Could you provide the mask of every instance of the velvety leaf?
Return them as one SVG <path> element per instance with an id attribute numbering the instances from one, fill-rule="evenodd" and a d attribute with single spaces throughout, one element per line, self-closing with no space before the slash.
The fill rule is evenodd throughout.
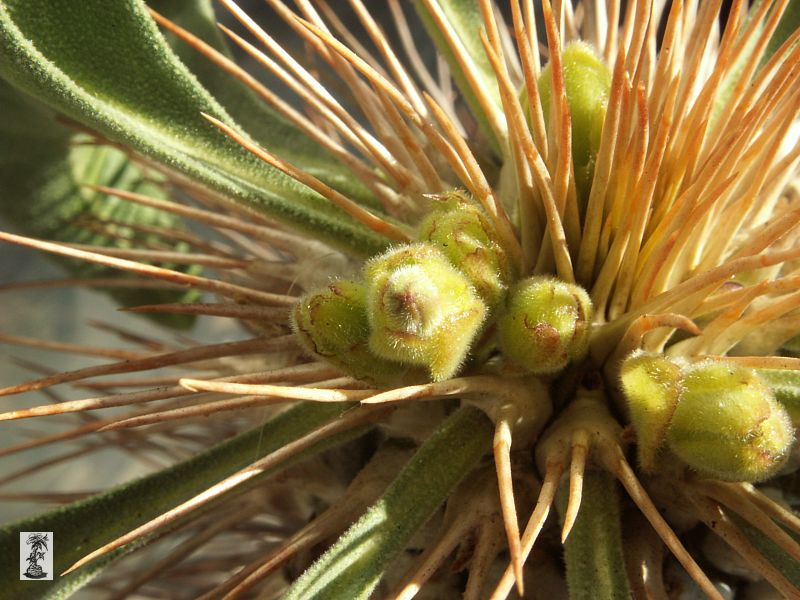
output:
<path id="1" fill-rule="evenodd" d="M 179 218 L 156 209 L 131 203 L 84 188 L 80 184 L 97 184 L 121 188 L 159 198 L 164 196 L 160 186 L 154 183 L 119 150 L 109 147 L 79 144 L 85 136 L 76 135 L 56 121 L 55 113 L 32 98 L 0 80 L 0 105 L 4 106 L 0 120 L 0 213 L 24 234 L 63 242 L 89 244 L 116 248 L 155 245 L 177 252 L 191 252 L 188 244 L 136 229 L 128 226 L 184 230 Z M 199 300 L 201 295 L 198 291 L 110 288 L 108 293 L 123 305 Z M 126 277 L 116 270 L 71 260 L 59 259 L 73 275 L 80 277 Z M 155 316 L 154 321 L 185 329 L 195 321 L 192 315 L 163 315 Z M 163 264 L 159 265 L 191 273 L 200 272 L 200 267 Z"/>
<path id="2" fill-rule="evenodd" d="M 574 525 L 565 544 L 565 557 L 569 592 L 571 600 L 592 600 L 597 598 L 628 600 L 631 596 L 625 568 L 621 538 L 619 504 L 615 480 L 610 475 L 596 471 L 587 471 L 584 478 L 581 507 Z"/>
<path id="3" fill-rule="evenodd" d="M 388 565 L 432 515 L 462 478 L 473 469 L 480 457 L 490 448 L 493 426 L 486 416 L 475 407 L 465 407 L 455 413 L 441 425 L 428 441 L 424 444 L 383 495 L 337 542 L 292 585 L 282 600 L 367 599 L 379 582 Z"/>
<path id="4" fill-rule="evenodd" d="M 789 2 L 775 31 L 769 41 L 760 60 L 759 68 L 763 67 L 792 33 L 800 27 L 800 2 Z M 751 39 L 744 52 L 740 53 L 737 62 L 724 81 L 715 101 L 713 119 L 715 119 L 721 110 L 725 106 L 739 81 L 746 64 L 755 49 L 758 35 L 754 35 Z M 754 15 L 761 5 L 763 0 L 758 0 L 751 5 L 748 21 L 752 19 Z M 759 33 L 763 27 L 763 22 L 757 25 Z"/>
<path id="5" fill-rule="evenodd" d="M 767 46 L 762 64 L 772 56 L 789 37 L 793 33 L 800 27 L 800 3 L 791 0 L 788 4 L 774 33 Z"/>
<path id="6" fill-rule="evenodd" d="M 200 82 L 244 129 L 257 141 L 272 152 L 315 176 L 361 204 L 377 209 L 381 206 L 368 189 L 337 161 L 329 156 L 322 147 L 296 128 L 260 99 L 244 85 L 227 74 L 199 53 L 167 32 L 165 36 L 180 60 L 187 66 Z M 147 5 L 189 31 L 224 54 L 230 56 L 226 42 L 218 27 L 210 0 L 150 0 Z"/>
<path id="7" fill-rule="evenodd" d="M 498 108 L 502 107 L 499 90 L 495 76 L 482 44 L 479 33 L 483 25 L 480 8 L 477 0 L 433 0 L 434 4 L 438 4 L 447 21 L 453 29 L 473 63 L 481 85 L 486 90 L 492 101 Z M 453 51 L 437 25 L 432 14 L 423 0 L 414 0 L 414 5 L 429 34 L 437 47 L 438 52 L 446 59 L 456 83 L 473 113 L 481 126 L 482 131 L 493 145 L 496 152 L 500 150 L 499 144 L 473 89 Z"/>
<path id="8" fill-rule="evenodd" d="M 800 563 L 775 543 L 765 534 L 732 511 L 728 510 L 730 515 L 750 543 L 789 581 L 800 590 Z M 798 541 L 798 536 L 784 528 L 788 534 Z"/>
<path id="9" fill-rule="evenodd" d="M 255 158 L 205 120 L 201 113 L 207 113 L 231 125 L 235 122 L 225 109 L 206 91 L 170 49 L 141 1 L 131 0 L 110 3 L 103 0 L 4 0 L 0 5 L 0 75 L 57 110 L 173 171 L 217 192 L 357 254 L 372 255 L 387 244 L 387 240 L 359 224 L 318 195 Z"/>
<path id="10" fill-rule="evenodd" d="M 344 412 L 350 404 L 317 404 L 309 403 L 296 406 L 264 424 L 219 444 L 190 459 L 150 475 L 119 486 L 101 494 L 62 507 L 41 515 L 11 523 L 0 528 L 0 579 L 4 582 L 0 589 L 0 599 L 17 600 L 65 597 L 86 583 L 112 560 L 146 543 L 149 538 L 138 540 L 63 577 L 58 575 L 83 556 L 178 505 L 253 462 L 310 432 Z M 55 580 L 37 582 L 19 581 L 17 572 L 19 531 L 53 531 Z M 353 432 L 346 432 L 319 443 L 282 464 L 281 468 L 353 437 Z M 275 473 L 277 467 L 265 474 Z"/>

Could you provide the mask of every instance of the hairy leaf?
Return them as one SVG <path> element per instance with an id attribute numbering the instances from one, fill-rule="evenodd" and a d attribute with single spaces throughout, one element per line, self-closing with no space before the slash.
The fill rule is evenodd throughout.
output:
<path id="1" fill-rule="evenodd" d="M 451 415 L 420 449 L 378 501 L 315 563 L 295 582 L 285 596 L 284 600 L 367 599 L 379 582 L 388 565 L 444 501 L 461 479 L 474 468 L 478 460 L 490 446 L 492 435 L 492 425 L 482 412 L 472 407 L 466 407 Z"/>
<path id="2" fill-rule="evenodd" d="M 219 444 L 188 460 L 87 499 L 73 503 L 43 514 L 8 524 L 0 529 L 0 579 L 5 583 L 0 590 L 0 599 L 16 600 L 65 597 L 86 583 L 112 560 L 146 543 L 148 538 L 138 540 L 63 577 L 57 576 L 83 556 L 169 510 L 258 459 L 288 444 L 338 416 L 351 405 L 347 404 L 309 404 L 296 406 L 264 424 Z M 54 540 L 54 581 L 35 582 L 19 581 L 17 572 L 19 531 L 52 531 Z M 319 443 L 281 465 L 285 466 L 353 436 L 347 432 Z"/>
<path id="3" fill-rule="evenodd" d="M 431 0 L 430 4 L 434 7 L 438 6 L 443 14 L 447 23 L 454 31 L 458 40 L 473 64 L 478 83 L 484 89 L 494 105 L 500 109 L 502 104 L 496 78 L 482 44 L 479 33 L 484 26 L 477 0 Z M 446 60 L 451 70 L 454 80 L 480 125 L 483 132 L 492 144 L 496 151 L 500 151 L 500 145 L 472 86 L 453 50 L 434 19 L 433 13 L 425 0 L 414 0 L 415 7 L 428 33 L 436 45 L 439 52 Z"/>
<path id="4" fill-rule="evenodd" d="M 187 66 L 200 82 L 244 129 L 257 141 L 272 152 L 332 186 L 352 199 L 372 208 L 377 208 L 381 205 L 368 190 L 344 167 L 325 152 L 321 146 L 310 139 L 262 101 L 247 87 L 224 72 L 210 61 L 171 34 L 165 33 L 166 38 L 181 61 Z M 224 54 L 230 56 L 227 45 L 218 27 L 210 0 L 150 0 L 148 5 Z"/>
<path id="5" fill-rule="evenodd" d="M 615 480 L 607 474 L 595 471 L 587 471 L 584 477 L 582 502 L 578 516 L 565 545 L 565 557 L 570 598 L 574 600 L 587 600 L 599 598 L 626 600 L 631 597 L 623 557 L 620 527 L 619 504 Z"/>
<path id="6" fill-rule="evenodd" d="M 97 184 L 121 188 L 159 198 L 163 196 L 161 188 L 151 180 L 120 151 L 110 147 L 85 145 L 86 137 L 74 134 L 58 123 L 53 112 L 30 96 L 14 89 L 0 79 L 0 105 L 4 106 L 0 124 L 0 213 L 24 234 L 68 243 L 82 243 L 114 248 L 154 245 L 176 252 L 190 252 L 188 244 L 163 237 L 151 229 L 184 230 L 180 220 L 175 216 L 156 209 L 131 203 L 84 188 L 80 184 Z M 198 300 L 201 295 L 198 291 L 109 288 L 109 294 L 123 305 Z M 75 276 L 82 277 L 125 277 L 116 270 L 69 260 L 59 259 Z M 155 316 L 154 321 L 183 329 L 195 321 L 192 315 L 164 315 Z M 191 273 L 199 272 L 201 268 L 181 265 L 159 264 L 164 267 Z"/>
<path id="7" fill-rule="evenodd" d="M 800 3 L 790 1 L 760 59 L 759 68 L 763 67 L 788 38 L 800 25 Z M 758 35 L 754 35 L 751 39 L 745 51 L 740 54 L 737 63 L 724 80 L 715 100 L 712 116 L 712 120 L 716 120 L 719 114 L 728 102 L 744 71 L 745 65 L 756 48 Z M 748 21 L 752 19 L 762 4 L 762 0 L 758 0 L 751 5 Z M 764 26 L 763 22 L 755 25 L 758 34 Z M 766 19 L 770 18 L 768 11 Z"/>
<path id="8" fill-rule="evenodd" d="M 163 164 L 169 172 L 182 175 L 229 198 L 326 239 L 355 254 L 373 254 L 386 245 L 387 240 L 359 224 L 318 195 L 255 158 L 206 121 L 201 113 L 209 114 L 231 125 L 234 120 L 177 58 L 159 32 L 141 0 L 129 0 L 110 3 L 103 0 L 4 0 L 0 5 L 0 75 L 65 114 L 113 140 L 121 142 L 151 160 Z"/>

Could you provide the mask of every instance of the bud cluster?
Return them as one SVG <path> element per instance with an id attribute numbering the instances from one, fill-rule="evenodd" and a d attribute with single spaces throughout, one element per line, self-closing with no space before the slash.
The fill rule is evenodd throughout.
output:
<path id="1" fill-rule="evenodd" d="M 787 459 L 794 437 L 794 430 L 790 417 L 778 401 L 768 383 L 753 370 L 730 363 L 705 361 L 691 364 L 644 353 L 635 353 L 622 364 L 621 383 L 637 439 L 639 460 L 643 470 L 653 472 L 659 451 L 664 447 L 690 467 L 702 474 L 730 481 L 758 481 L 773 475 Z"/>
<path id="2" fill-rule="evenodd" d="M 419 224 L 417 242 L 395 247 L 365 263 L 360 281 L 338 281 L 301 299 L 292 314 L 294 328 L 306 351 L 323 358 L 356 377 L 383 384 L 401 379 L 409 369 L 425 369 L 432 380 L 440 381 L 456 375 L 478 339 L 491 349 L 496 342 L 506 357 L 526 371 L 538 374 L 551 374 L 584 355 L 588 345 L 592 306 L 584 289 L 546 277 L 531 277 L 512 285 L 515 274 L 491 224 L 482 210 L 461 193 L 452 192 Z M 495 328 L 500 334 L 495 342 Z"/>

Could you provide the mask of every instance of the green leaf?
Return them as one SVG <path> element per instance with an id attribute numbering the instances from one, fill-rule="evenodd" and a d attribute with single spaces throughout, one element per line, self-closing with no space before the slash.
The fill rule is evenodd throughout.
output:
<path id="1" fill-rule="evenodd" d="M 761 531 L 732 511 L 728 509 L 730 516 L 748 540 L 760 554 L 764 556 L 772 566 L 776 568 L 796 588 L 800 589 L 800 563 L 796 560 Z M 798 536 L 784 527 L 787 533 L 798 541 Z"/>
<path id="2" fill-rule="evenodd" d="M 233 78 L 196 51 L 167 31 L 165 37 L 178 57 L 192 72 L 200 82 L 244 129 L 260 144 L 282 158 L 298 166 L 363 205 L 378 209 L 380 204 L 368 189 L 364 186 L 342 165 L 326 153 L 320 145 L 313 141 L 261 100 L 246 86 Z M 161 14 L 189 31 L 225 55 L 231 56 L 221 31 L 217 26 L 213 8 L 210 0 L 151 0 L 147 4 Z"/>
<path id="3" fill-rule="evenodd" d="M 761 65 L 762 66 L 800 26 L 800 4 L 796 1 L 790 1 L 787 6 L 775 31 L 767 46 Z"/>
<path id="4" fill-rule="evenodd" d="M 127 225 L 183 230 L 180 219 L 163 211 L 128 202 L 80 187 L 83 182 L 118 187 L 156 197 L 164 197 L 161 188 L 150 180 L 121 152 L 113 148 L 78 144 L 84 136 L 75 135 L 57 123 L 52 111 L 26 94 L 19 92 L 0 79 L 0 105 L 4 106 L 0 125 L 0 213 L 24 234 L 69 243 L 78 243 L 121 248 L 154 244 L 178 252 L 191 252 L 188 244 L 171 240 L 157 234 L 138 232 Z M 202 294 L 198 291 L 109 288 L 108 293 L 123 305 L 197 301 Z M 125 277 L 116 270 L 71 260 L 61 259 L 73 275 L 80 277 Z M 194 316 L 162 314 L 152 320 L 178 328 L 188 328 L 194 321 Z M 183 265 L 161 264 L 188 273 L 198 273 L 201 268 Z M 98 226 L 112 229 L 114 236 L 90 228 Z"/>
<path id="5" fill-rule="evenodd" d="M 758 373 L 770 387 L 775 395 L 776 400 L 785 408 L 791 418 L 794 425 L 800 424 L 800 371 L 788 369 L 757 369 Z"/>
<path id="6" fill-rule="evenodd" d="M 449 417 L 420 449 L 378 501 L 315 563 L 292 585 L 282 600 L 367 599 L 376 587 L 389 564 L 444 501 L 452 490 L 465 475 L 469 473 L 491 445 L 493 426 L 485 415 L 474 407 L 464 407 Z"/>
<path id="7" fill-rule="evenodd" d="M 567 582 L 571 600 L 592 600 L 596 598 L 628 600 L 631 594 L 625 568 L 621 538 L 619 504 L 615 480 L 610 475 L 596 471 L 587 471 L 584 477 L 581 507 L 574 525 L 565 544 L 565 558 L 567 570 Z"/>
<path id="8" fill-rule="evenodd" d="M 756 24 L 758 30 L 751 39 L 746 48 L 738 54 L 738 59 L 733 68 L 722 83 L 714 103 L 714 108 L 712 114 L 712 122 L 716 120 L 717 116 L 728 101 L 736 86 L 740 80 L 746 64 L 756 47 L 758 35 L 763 28 L 764 22 Z M 756 73 L 763 67 L 786 40 L 793 33 L 800 27 L 800 3 L 792 0 L 788 5 L 769 41 L 760 60 Z M 747 19 L 748 23 L 754 16 L 762 4 L 762 0 L 758 0 L 752 4 Z M 769 10 L 764 20 L 769 19 Z"/>
<path id="9" fill-rule="evenodd" d="M 0 4 L 0 75 L 59 111 L 175 172 L 211 189 L 330 242 L 354 254 L 373 255 L 389 243 L 310 190 L 257 159 L 201 117 L 204 112 L 232 125 L 235 121 L 174 55 L 140 0 L 109 2 L 102 0 L 3 0 Z"/>
<path id="10" fill-rule="evenodd" d="M 479 33 L 484 26 L 480 8 L 477 0 L 432 0 L 434 4 L 438 4 L 447 21 L 453 29 L 474 66 L 478 81 L 496 107 L 502 111 L 502 103 L 496 78 L 482 44 Z M 500 151 L 500 145 L 474 90 L 448 42 L 438 26 L 432 12 L 428 9 L 424 0 L 414 0 L 414 5 L 428 33 L 449 66 L 455 82 L 495 151 Z"/>
<path id="11" fill-rule="evenodd" d="M 86 583 L 103 567 L 112 560 L 146 543 L 147 539 L 138 540 L 63 577 L 57 575 L 85 555 L 171 509 L 260 458 L 301 437 L 343 413 L 351 404 L 321 404 L 307 403 L 295 406 L 266 423 L 217 445 L 186 461 L 81 501 L 70 504 L 44 514 L 5 525 L 0 531 L 0 579 L 5 583 L 0 590 L 0 599 L 23 600 L 27 598 L 64 597 Z M 52 582 L 37 582 L 19 581 L 17 572 L 19 531 L 52 531 L 54 535 L 54 567 L 56 574 Z M 339 434 L 317 444 L 282 464 L 281 468 L 355 436 L 352 431 Z M 263 475 L 274 473 L 279 468 L 274 468 Z"/>

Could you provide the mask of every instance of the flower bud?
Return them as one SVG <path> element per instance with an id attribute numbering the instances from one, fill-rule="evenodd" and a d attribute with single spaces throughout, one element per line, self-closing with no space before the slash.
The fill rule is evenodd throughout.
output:
<path id="1" fill-rule="evenodd" d="M 572 134 L 572 154 L 578 195 L 582 200 L 581 206 L 585 206 L 589 193 L 593 175 L 596 155 L 599 149 L 612 77 L 610 70 L 597 54 L 591 45 L 578 40 L 566 46 L 562 54 L 563 72 L 568 105 L 570 110 Z M 539 92 L 547 129 L 551 128 L 552 65 L 548 64 L 541 72 L 538 83 Z"/>
<path id="2" fill-rule="evenodd" d="M 366 307 L 366 290 L 364 284 L 341 279 L 318 291 L 308 294 L 300 299 L 291 313 L 293 328 L 302 346 L 311 354 L 322 358 L 355 377 L 379 383 L 393 380 L 404 370 L 401 365 L 375 356 L 368 347 L 369 329 Z"/>
<path id="3" fill-rule="evenodd" d="M 427 367 L 435 382 L 453 376 L 465 359 L 471 344 L 486 316 L 487 309 L 465 275 L 453 267 L 439 249 L 430 244 L 418 244 L 395 248 L 365 264 L 364 272 L 367 283 L 367 309 L 371 332 L 368 345 L 377 355 L 405 363 Z"/>
<path id="4" fill-rule="evenodd" d="M 543 276 L 536 276 L 521 281 L 512 288 L 506 298 L 505 306 L 498 320 L 501 349 L 505 356 L 535 374 L 550 374 L 563 368 L 571 361 L 583 357 L 588 349 L 591 325 L 592 307 L 587 293 L 580 286 L 566 283 L 554 278 Z"/>
<path id="5" fill-rule="evenodd" d="M 682 371 L 679 365 L 661 355 L 653 355 L 642 352 L 635 352 L 622 363 L 620 374 L 622 388 L 627 404 L 631 423 L 636 433 L 638 462 L 645 472 L 654 472 L 657 453 L 664 441 L 670 423 L 681 396 L 682 388 Z"/>
<path id="6" fill-rule="evenodd" d="M 510 278 L 509 263 L 504 251 L 495 240 L 494 229 L 480 208 L 468 202 L 466 198 L 458 193 L 451 193 L 447 202 L 440 208 L 429 215 L 420 225 L 418 239 L 436 245 L 448 259 L 467 276 L 482 299 L 490 308 L 498 305 L 506 290 Z"/>
<path id="7" fill-rule="evenodd" d="M 785 462 L 793 441 L 793 428 L 789 416 L 776 400 L 768 385 L 751 369 L 719 362 L 707 362 L 695 365 L 687 371 L 683 381 L 683 393 L 671 421 L 667 435 L 667 442 L 671 451 L 689 466 L 704 474 L 728 481 L 757 481 L 769 477 Z"/>

